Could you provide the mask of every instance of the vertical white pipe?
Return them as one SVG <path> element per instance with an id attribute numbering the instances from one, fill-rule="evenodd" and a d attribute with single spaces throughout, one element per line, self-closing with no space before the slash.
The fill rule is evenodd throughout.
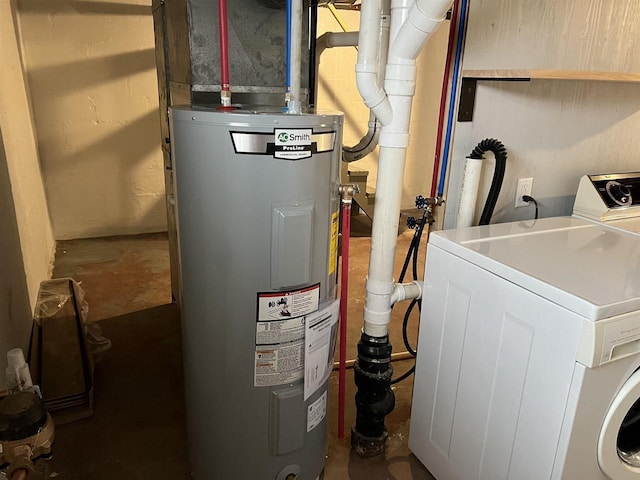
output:
<path id="1" fill-rule="evenodd" d="M 379 38 L 380 18 L 382 7 L 382 0 L 367 0 L 362 3 L 360 22 L 358 59 L 356 66 L 356 80 L 359 90 L 364 102 L 373 112 L 383 125 L 391 122 L 392 114 L 390 103 L 382 86 L 377 83 Z"/>
<path id="2" fill-rule="evenodd" d="M 385 70 L 389 44 L 390 18 L 390 4 L 391 0 L 382 0 L 379 20 L 378 45 L 376 57 L 376 79 L 375 84 L 379 86 L 384 84 Z M 351 147 L 343 146 L 343 160 L 347 162 L 352 162 L 363 158 L 376 149 L 380 132 L 382 126 L 382 122 L 376 118 L 374 111 L 370 110 L 368 126 L 368 131 L 362 138 L 359 143 Z"/>
<path id="3" fill-rule="evenodd" d="M 380 149 L 375 208 L 372 233 L 372 241 L 364 316 L 364 333 L 374 337 L 387 336 L 390 318 L 394 285 L 393 275 L 398 229 L 406 153 L 409 142 L 409 128 L 413 96 L 415 92 L 416 58 L 426 40 L 444 18 L 453 0 L 392 0 L 391 15 L 390 47 L 386 70 L 384 89 L 392 111 L 391 121 L 383 124 L 379 141 Z"/>
<path id="4" fill-rule="evenodd" d="M 391 9 L 391 0 L 382 0 L 379 22 L 379 33 L 377 59 L 377 75 L 376 80 L 378 85 L 384 85 L 385 71 L 388 58 L 388 53 L 390 41 Z"/>
<path id="5" fill-rule="evenodd" d="M 466 158 L 465 166 L 461 189 L 461 195 L 458 213 L 456 223 L 457 228 L 472 226 L 475 212 L 476 204 L 479 188 L 482 164 L 483 159 Z"/>
<path id="6" fill-rule="evenodd" d="M 367 335 L 379 337 L 387 334 L 391 311 L 391 299 L 395 286 L 393 275 L 402 190 L 408 140 L 408 121 L 411 109 L 411 96 L 403 97 L 392 94 L 396 88 L 395 83 L 388 78 L 395 75 L 387 62 L 385 88 L 393 114 L 391 122 L 383 125 L 379 142 L 380 146 L 376 189 L 375 212 L 372 229 L 372 237 L 369 269 L 366 284 L 367 293 L 364 310 L 364 330 Z M 389 42 L 393 43 L 406 17 L 411 0 L 391 0 L 391 20 Z"/>
<path id="7" fill-rule="evenodd" d="M 296 114 L 300 113 L 301 107 L 301 68 L 302 44 L 303 0 L 294 0 L 292 6 L 291 44 L 291 99 L 289 105 L 289 113 Z"/>

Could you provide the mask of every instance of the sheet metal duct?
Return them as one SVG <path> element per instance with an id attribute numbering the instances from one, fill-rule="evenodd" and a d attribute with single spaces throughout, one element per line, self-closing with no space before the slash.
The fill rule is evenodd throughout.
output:
<path id="1" fill-rule="evenodd" d="M 164 3 L 158 0 L 158 8 L 163 9 L 164 33 L 163 52 L 166 62 L 170 94 L 170 105 L 189 103 L 196 104 L 217 103 L 220 89 L 220 62 L 217 3 L 210 0 L 174 0 Z M 285 80 L 285 40 L 286 10 L 269 8 L 253 0 L 234 0 L 228 3 L 229 41 L 231 65 L 231 83 L 234 102 L 278 105 L 283 103 Z M 303 58 L 302 72 L 308 72 L 309 47 L 308 36 L 309 26 L 308 15 L 304 15 L 302 42 Z M 309 83 L 308 75 L 303 75 L 301 82 L 305 93 Z M 156 24 L 162 15 L 155 15 Z M 306 9 L 310 2 L 305 2 Z"/>

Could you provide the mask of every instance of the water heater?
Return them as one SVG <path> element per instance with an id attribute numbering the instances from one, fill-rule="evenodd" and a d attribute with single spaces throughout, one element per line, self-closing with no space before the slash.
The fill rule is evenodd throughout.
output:
<path id="1" fill-rule="evenodd" d="M 190 466 L 195 479 L 314 480 L 320 476 L 326 459 L 328 398 L 326 377 L 314 378 L 304 369 L 321 357 L 320 369 L 330 369 L 335 338 L 333 321 L 337 292 L 337 249 L 339 202 L 339 165 L 342 141 L 342 115 L 312 114 L 289 115 L 275 110 L 247 109 L 228 112 L 196 107 L 174 107 L 171 111 L 172 145 L 177 189 L 178 225 L 182 275 L 182 320 Z M 309 329 L 326 321 L 327 329 L 317 329 L 312 340 Z M 310 353 L 317 340 L 321 345 Z"/>

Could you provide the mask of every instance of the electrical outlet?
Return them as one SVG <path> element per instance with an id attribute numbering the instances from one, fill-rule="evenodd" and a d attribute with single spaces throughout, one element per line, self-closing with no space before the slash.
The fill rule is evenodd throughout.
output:
<path id="1" fill-rule="evenodd" d="M 515 201 L 515 208 L 524 207 L 528 205 L 528 202 L 523 201 L 522 198 L 525 194 L 531 196 L 532 190 L 533 180 L 532 176 L 527 178 L 519 178 L 517 183 Z"/>

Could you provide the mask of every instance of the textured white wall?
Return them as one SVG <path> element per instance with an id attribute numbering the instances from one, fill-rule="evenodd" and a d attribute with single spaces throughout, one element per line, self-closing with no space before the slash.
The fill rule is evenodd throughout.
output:
<path id="1" fill-rule="evenodd" d="M 533 207 L 514 209 L 517 178 L 534 177 L 532 196 L 538 200 L 541 216 L 571 215 L 579 178 L 585 174 L 640 170 L 640 145 L 637 140 L 640 127 L 640 85 L 598 82 L 537 80 L 530 83 L 479 82 L 473 123 L 456 123 L 446 214 L 446 227 L 453 225 L 457 211 L 464 158 L 481 139 L 495 136 L 507 146 L 509 157 L 503 188 L 494 215 L 494 222 L 533 218 Z M 640 3 L 634 0 L 591 0 L 567 2 L 563 0 L 485 0 L 471 4 L 463 67 L 469 69 L 524 68 L 640 72 Z M 485 164 L 476 216 L 477 221 L 489 188 L 494 162 L 490 154 Z"/>
<path id="2" fill-rule="evenodd" d="M 5 372 L 6 362 L 5 353 L 7 349 L 17 347 L 27 348 L 31 326 L 31 314 L 36 300 L 40 282 L 50 278 L 50 263 L 52 259 L 54 244 L 41 174 L 27 86 L 20 53 L 18 34 L 15 28 L 15 1 L 1 1 L 0 6 L 0 96 L 0 372 Z M 4 374 L 0 373 L 0 391 L 4 385 Z"/>
<path id="3" fill-rule="evenodd" d="M 149 0 L 82 2 L 63 0 L 19 0 L 19 7 L 26 66 L 32 96 L 44 177 L 55 237 L 61 239 L 160 231 L 166 229 L 163 170 L 163 161 L 160 146 L 157 82 L 155 67 L 153 24 Z"/>
<path id="4" fill-rule="evenodd" d="M 448 22 L 444 22 L 440 29 L 435 33 L 426 45 L 418 59 L 418 73 L 416 94 L 414 99 L 410 133 L 411 137 L 405 172 L 402 208 L 414 207 L 415 196 L 419 194 L 428 196 L 430 192 L 441 87 L 448 40 Z M 352 47 L 326 49 L 321 58 L 318 95 L 318 108 L 338 110 L 345 113 L 344 141 L 346 145 L 355 145 L 367 131 L 368 125 L 369 113 L 358 92 L 355 79 L 355 66 L 358 52 Z M 375 188 L 376 181 L 378 153 L 377 150 L 367 157 L 354 163 L 356 167 L 370 172 L 368 184 Z M 337 32 L 342 30 L 328 9 L 322 8 L 319 11 L 319 22 L 318 35 L 330 31 Z M 350 31 L 357 31 L 359 27 L 359 12 L 340 11 L 340 14 L 347 24 Z"/>

